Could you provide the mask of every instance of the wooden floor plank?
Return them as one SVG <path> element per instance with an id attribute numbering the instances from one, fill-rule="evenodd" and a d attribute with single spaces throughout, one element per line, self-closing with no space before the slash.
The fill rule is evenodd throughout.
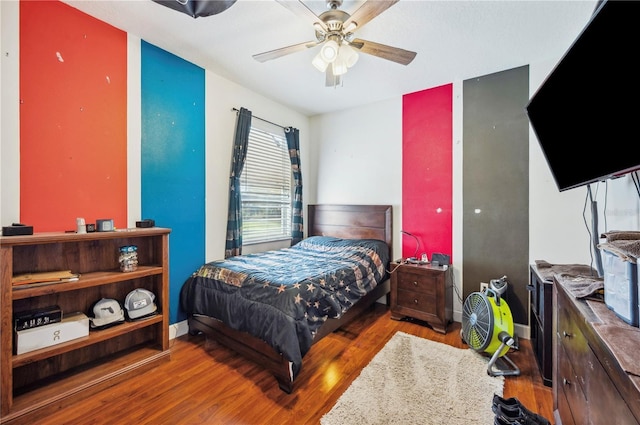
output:
<path id="1" fill-rule="evenodd" d="M 139 376 L 118 384 L 43 419 L 40 425 L 77 424 L 214 424 L 319 424 L 321 417 L 330 410 L 340 396 L 397 330 L 461 348 L 467 348 L 460 336 L 460 323 L 453 323 L 445 336 L 421 323 L 391 320 L 388 308 L 380 303 L 376 306 L 350 324 L 319 341 L 305 357 L 302 370 L 291 395 L 280 390 L 274 378 L 258 366 L 214 342 L 206 342 L 202 335 L 193 336 L 185 335 L 171 341 L 171 360 Z M 516 397 L 528 407 L 552 420 L 552 389 L 544 386 L 529 341 L 520 339 L 517 351 L 510 352 L 509 356 L 521 370 L 521 376 L 505 378 L 504 397 Z M 489 404 L 493 394 L 488 394 L 487 399 Z"/>

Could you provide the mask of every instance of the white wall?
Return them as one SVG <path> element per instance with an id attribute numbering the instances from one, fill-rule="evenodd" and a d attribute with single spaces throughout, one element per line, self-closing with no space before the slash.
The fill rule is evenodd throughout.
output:
<path id="1" fill-rule="evenodd" d="M 312 117 L 310 132 L 313 160 L 316 168 L 312 170 L 316 193 L 308 202 L 347 204 L 387 204 L 393 206 L 393 228 L 398 230 L 393 238 L 394 257 L 400 255 L 401 204 L 402 154 L 402 98 L 396 98 L 352 109 Z"/>

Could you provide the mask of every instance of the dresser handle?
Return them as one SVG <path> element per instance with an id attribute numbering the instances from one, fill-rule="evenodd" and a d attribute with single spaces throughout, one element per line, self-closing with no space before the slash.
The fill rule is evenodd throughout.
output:
<path id="1" fill-rule="evenodd" d="M 418 304 L 418 300 L 416 299 L 414 299 L 414 304 Z"/>
<path id="2" fill-rule="evenodd" d="M 571 383 L 568 379 L 564 378 L 563 377 L 562 383 L 563 381 L 563 385 L 567 386 L 571 385 Z"/>
<path id="3" fill-rule="evenodd" d="M 562 333 L 565 338 L 571 338 L 572 336 L 572 334 L 566 332 L 566 331 L 562 331 L 564 332 Z"/>
<path id="4" fill-rule="evenodd" d="M 418 286 L 418 282 L 416 281 L 413 282 L 414 286 Z"/>

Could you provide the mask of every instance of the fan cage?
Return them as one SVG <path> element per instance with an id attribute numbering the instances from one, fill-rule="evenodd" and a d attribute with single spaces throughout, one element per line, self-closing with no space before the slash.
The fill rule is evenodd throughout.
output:
<path id="1" fill-rule="evenodd" d="M 483 294 L 479 292 L 473 292 L 466 298 L 463 308 L 462 332 L 463 338 L 468 345 L 475 350 L 484 352 L 491 342 L 491 338 L 494 325 L 494 317 L 492 308 L 487 297 Z"/>

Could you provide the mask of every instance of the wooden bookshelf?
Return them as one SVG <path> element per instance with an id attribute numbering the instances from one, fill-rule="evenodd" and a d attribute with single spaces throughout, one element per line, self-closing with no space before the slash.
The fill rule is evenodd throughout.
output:
<path id="1" fill-rule="evenodd" d="M 0 237 L 0 331 L 0 374 L 2 378 L 0 393 L 0 423 L 34 423 L 34 419 L 47 412 L 58 409 L 169 359 L 168 248 L 170 229 L 160 228 L 146 228 L 82 234 L 68 233 L 38 233 L 27 236 Z M 102 298 L 113 298 L 123 303 L 127 294 L 137 288 L 145 288 L 155 293 L 159 314 L 139 321 L 127 322 L 102 330 L 91 330 L 88 336 L 17 355 L 14 348 L 13 312 L 43 307 L 49 305 L 59 305 L 64 314 L 80 311 L 88 315 L 92 304 Z M 12 285 L 12 277 L 23 274 L 48 272 L 58 270 L 69 270 L 80 275 L 78 280 L 43 284 Z M 139 267 L 133 272 L 121 272 L 118 264 L 119 246 L 137 245 Z"/>

